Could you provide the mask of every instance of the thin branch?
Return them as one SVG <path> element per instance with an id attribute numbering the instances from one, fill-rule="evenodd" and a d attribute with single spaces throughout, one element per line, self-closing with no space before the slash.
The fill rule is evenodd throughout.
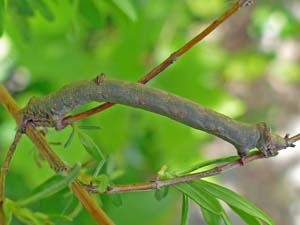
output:
<path id="1" fill-rule="evenodd" d="M 237 168 L 243 166 L 238 159 L 236 161 L 217 166 L 211 169 L 196 173 L 194 173 L 173 178 L 163 180 L 157 179 L 153 181 L 147 182 L 119 185 L 109 186 L 103 194 L 110 194 L 123 193 L 143 191 L 147 191 L 156 190 L 161 188 L 178 184 L 207 177 L 218 175 L 228 171 L 232 169 Z M 245 159 L 245 164 L 246 164 L 254 160 L 259 159 L 264 157 L 262 153 L 258 152 L 256 154 L 247 156 Z M 87 190 L 91 193 L 98 193 L 97 189 L 91 187 Z"/>
<path id="2" fill-rule="evenodd" d="M 63 170 L 68 170 L 69 167 L 62 161 L 50 147 L 46 140 L 40 134 L 30 123 L 26 127 L 26 133 L 28 136 L 36 146 L 39 151 L 43 157 L 47 160 L 49 164 L 52 169 L 57 172 Z M 112 225 L 114 224 L 111 220 L 95 202 L 88 194 L 85 189 L 76 182 L 74 182 L 70 185 L 74 194 L 95 220 L 99 225 Z M 19 108 L 14 100 L 8 93 L 4 86 L 0 84 L 0 100 L 4 106 L 12 114 L 14 118 L 19 125 Z M 2 205 L 0 205 L 0 224 L 5 224 Z"/>
<path id="3" fill-rule="evenodd" d="M 157 190 L 164 187 L 176 185 L 182 183 L 191 181 L 203 178 L 222 174 L 236 168 L 241 167 L 253 161 L 264 158 L 264 154 L 260 152 L 256 152 L 244 158 L 244 165 L 241 164 L 239 160 L 223 164 L 224 165 L 217 166 L 211 169 L 199 172 L 172 178 L 166 179 L 156 179 L 153 181 L 137 183 L 129 184 L 117 185 L 109 186 L 106 191 L 100 194 L 116 194 L 132 192 L 146 191 L 150 191 Z M 86 190 L 91 193 L 95 194 L 99 194 L 96 187 L 90 186 L 86 186 Z"/>
<path id="4" fill-rule="evenodd" d="M 252 4 L 252 0 L 239 0 L 234 3 L 232 7 L 228 10 L 221 16 L 214 21 L 207 27 L 201 32 L 183 46 L 181 48 L 174 52 L 161 63 L 150 71 L 148 73 L 138 80 L 139 83 L 144 84 L 148 83 L 152 79 L 154 78 L 177 60 L 184 54 L 197 44 L 213 31 L 226 20 L 241 8 Z M 62 122 L 63 125 L 66 126 L 80 120 L 112 107 L 116 103 L 106 102 L 99 106 L 91 109 L 87 111 L 71 116 L 66 117 Z"/>

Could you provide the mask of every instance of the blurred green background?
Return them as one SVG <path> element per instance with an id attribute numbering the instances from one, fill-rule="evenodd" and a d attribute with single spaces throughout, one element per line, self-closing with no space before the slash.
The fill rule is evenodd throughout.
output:
<path id="1" fill-rule="evenodd" d="M 19 104 L 25 106 L 30 97 L 45 95 L 72 81 L 90 79 L 103 72 L 108 76 L 124 80 L 135 81 L 181 46 L 232 6 L 232 1 L 226 0 L 203 1 L 199 0 L 166 1 L 152 0 L 61 0 L 7 0 L 5 10 L 0 3 L 0 21 L 4 21 L 4 31 L 0 40 L 0 80 L 4 82 Z M 291 125 L 298 124 L 300 107 L 297 99 L 299 95 L 300 21 L 300 2 L 291 0 L 268 0 L 256 2 L 254 6 L 243 8 L 203 41 L 155 79 L 149 85 L 186 97 L 234 118 L 248 122 L 267 121 L 276 130 L 293 131 L 300 128 Z M 122 171 L 123 175 L 113 182 L 118 183 L 125 183 L 149 180 L 154 177 L 157 171 L 165 164 L 173 169 L 185 167 L 198 160 L 236 153 L 233 147 L 204 133 L 151 113 L 118 105 L 104 112 L 79 122 L 82 125 L 100 125 L 103 129 L 86 131 L 109 158 L 109 171 Z M 153 192 L 126 194 L 122 195 L 122 204 L 118 206 L 107 196 L 101 197 L 103 207 L 117 224 L 128 225 L 142 224 L 146 225 L 179 224 L 180 214 L 180 194 L 171 189 L 169 195 L 161 201 L 155 200 Z M 37 153 L 32 143 L 25 136 L 19 144 L 9 172 L 7 188 L 7 195 L 14 200 L 26 195 L 35 187 L 54 174 L 43 160 L 39 168 L 36 163 Z M 296 224 L 296 219 L 290 216 L 300 212 L 299 202 L 286 201 L 286 207 L 280 198 L 282 209 L 272 202 L 270 206 L 255 200 L 256 193 L 250 194 L 242 188 L 243 178 L 257 172 L 260 165 L 267 171 L 273 164 L 266 165 L 258 162 L 256 170 L 243 168 L 236 176 L 228 175 L 224 183 L 244 194 L 275 218 L 276 224 Z M 71 127 L 59 132 L 50 129 L 47 135 L 48 142 L 60 142 L 60 145 L 52 145 L 56 152 L 71 165 L 79 161 L 85 162 L 91 159 L 76 137 L 66 150 L 63 146 L 71 132 Z M 33 205 L 31 209 L 52 214 L 60 214 L 69 210 L 76 204 L 76 200 L 69 194 L 63 192 Z M 15 131 L 15 123 L 9 114 L 1 106 L 0 111 L 0 141 L 1 160 L 11 142 Z M 56 224 L 96 224 L 83 209 L 72 222 L 60 221 Z M 195 206 L 191 213 L 191 224 L 201 224 L 200 213 Z M 275 174 L 266 185 L 275 186 L 274 181 L 281 175 Z M 252 181 L 252 189 L 260 189 L 261 182 Z M 280 210 L 288 215 L 281 218 L 276 210 Z M 81 111 L 97 105 L 92 103 Z M 271 193 L 267 201 L 276 197 Z M 13 224 L 20 224 L 16 219 Z"/>

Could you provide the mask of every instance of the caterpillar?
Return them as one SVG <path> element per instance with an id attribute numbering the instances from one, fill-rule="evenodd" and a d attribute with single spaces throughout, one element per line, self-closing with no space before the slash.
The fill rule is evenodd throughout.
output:
<path id="1" fill-rule="evenodd" d="M 262 140 L 270 139 L 271 135 L 264 123 L 254 124 L 241 123 L 226 116 L 205 107 L 192 101 L 158 89 L 137 83 L 107 78 L 100 74 L 96 79 L 80 81 L 67 85 L 56 91 L 46 96 L 31 98 L 26 107 L 20 111 L 21 120 L 20 125 L 22 131 L 26 123 L 30 122 L 37 126 L 54 127 L 57 131 L 64 128 L 62 122 L 67 113 L 78 107 L 91 102 L 108 102 L 117 103 L 133 107 L 142 109 L 162 115 L 199 130 L 204 131 L 219 137 L 224 140 L 234 145 L 238 153 L 242 157 L 248 155 L 249 150 L 257 147 L 262 150 L 266 157 L 270 155 L 270 147 L 265 147 L 267 143 L 262 143 Z M 276 136 L 276 141 L 282 143 L 283 141 Z"/>

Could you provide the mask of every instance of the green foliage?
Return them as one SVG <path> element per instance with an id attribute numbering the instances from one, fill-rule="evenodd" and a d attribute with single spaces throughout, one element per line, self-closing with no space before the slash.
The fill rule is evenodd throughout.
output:
<path id="1" fill-rule="evenodd" d="M 161 1 L 107 0 L 103 1 L 91 0 L 73 0 L 63 1 L 41 0 L 0 0 L 0 36 L 4 31 L 3 39 L 7 38 L 13 47 L 6 62 L 0 60 L 1 67 L 25 68 L 30 72 L 31 84 L 15 98 L 23 106 L 32 95 L 44 95 L 74 80 L 89 79 L 104 71 L 110 77 L 134 81 L 147 72 L 184 43 L 203 26 L 225 11 L 230 6 L 227 0 L 210 1 L 206 4 L 201 1 Z M 95 184 L 100 192 L 113 183 L 129 183 L 149 179 L 164 163 L 173 168 L 183 168 L 175 175 L 184 175 L 218 163 L 229 162 L 237 157 L 222 158 L 215 160 L 204 160 L 203 151 L 205 144 L 211 140 L 211 136 L 153 114 L 121 106 L 117 107 L 85 120 L 82 125 L 89 129 L 96 128 L 85 124 L 101 124 L 102 130 L 98 132 L 92 130 L 82 131 L 83 127 L 77 126 L 71 132 L 68 128 L 59 132 L 51 131 L 46 135 L 50 143 L 66 140 L 65 149 L 61 146 L 54 146 L 55 151 L 67 162 L 71 164 L 82 160 L 83 167 L 80 173 L 80 182 Z M 240 40 L 246 41 L 240 46 L 235 40 L 230 40 L 232 47 L 226 47 L 224 43 L 228 43 L 223 37 L 228 38 L 232 29 L 221 29 L 180 59 L 150 84 L 185 97 L 233 117 L 242 117 L 246 110 L 244 102 L 236 96 L 229 93 L 224 87 L 227 82 L 253 82 L 262 78 L 263 74 L 276 59 L 276 49 L 266 53 L 252 43 L 259 43 L 269 19 L 276 18 L 283 22 L 280 32 L 280 38 L 300 37 L 299 22 L 286 7 L 284 1 L 275 1 L 266 3 L 257 3 L 251 12 L 251 19 L 245 28 L 249 33 L 249 40 L 241 36 Z M 164 188 L 153 193 L 139 193 L 124 195 L 101 196 L 101 200 L 106 210 L 118 224 L 139 225 L 141 220 L 146 225 L 175 224 L 179 217 L 174 216 L 174 205 L 182 194 L 188 197 L 183 200 L 183 219 L 187 214 L 189 197 L 200 206 L 203 217 L 208 224 L 216 224 L 222 220 L 227 225 L 232 224 L 219 201 L 226 202 L 246 223 L 253 224 L 265 223 L 272 224 L 270 218 L 244 198 L 220 186 L 202 181 L 176 185 L 181 194 Z M 35 222 L 48 221 L 48 217 L 40 216 L 34 212 L 44 212 L 47 216 L 60 214 L 66 206 L 65 196 L 69 178 L 61 175 L 54 176 L 47 164 L 42 160 L 39 170 L 30 158 L 34 146 L 26 138 L 21 141 L 14 159 L 8 182 L 7 196 L 17 201 L 5 200 L 8 220 L 19 213 L 21 220 Z M 8 114 L 1 110 L 1 149 L 8 149 L 15 125 Z M 276 64 L 276 70 L 284 75 L 276 77 L 291 81 L 299 81 L 299 65 L 295 63 Z M 65 221 L 60 224 L 96 224 L 76 203 L 73 214 L 78 217 L 71 223 Z M 18 205 L 25 196 L 33 198 L 31 206 Z M 10 73 L 4 74 L 1 69 L 0 80 L 9 77 Z M 34 199 L 40 199 L 42 204 L 33 204 Z M 92 104 L 79 110 L 86 110 L 96 105 Z M 235 39 L 240 33 L 233 30 Z M 259 121 L 266 119 L 262 116 L 254 120 Z M 241 13 L 238 17 L 248 13 Z"/>
<path id="2" fill-rule="evenodd" d="M 186 225 L 188 224 L 189 212 L 189 199 L 184 193 L 182 196 L 182 205 L 181 216 L 181 220 L 180 225 Z"/>
<path id="3" fill-rule="evenodd" d="M 95 160 L 100 161 L 106 158 L 104 155 L 104 154 L 100 149 L 97 144 L 93 141 L 91 137 L 90 137 L 86 134 L 79 130 L 77 130 L 77 133 L 80 141 L 84 148 Z"/>

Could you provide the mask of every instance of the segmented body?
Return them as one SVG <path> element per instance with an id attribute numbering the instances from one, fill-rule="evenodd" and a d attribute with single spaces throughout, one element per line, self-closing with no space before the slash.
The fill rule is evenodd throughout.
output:
<path id="1" fill-rule="evenodd" d="M 99 102 L 110 102 L 117 103 L 157 113 L 192 127 L 215 135 L 235 145 L 240 154 L 247 154 L 250 149 L 254 148 L 260 135 L 257 129 L 253 129 L 254 125 L 244 124 L 236 121 L 228 117 L 204 107 L 191 101 L 155 88 L 145 86 L 141 84 L 128 82 L 124 81 L 97 77 L 98 78 L 92 80 L 82 81 L 65 86 L 59 90 L 43 97 L 35 97 L 31 99 L 26 107 L 21 112 L 22 118 L 22 124 L 26 124 L 29 121 L 38 126 L 44 126 L 53 127 L 59 130 L 64 128 L 62 122 L 67 113 L 80 106 L 94 101 Z"/>

